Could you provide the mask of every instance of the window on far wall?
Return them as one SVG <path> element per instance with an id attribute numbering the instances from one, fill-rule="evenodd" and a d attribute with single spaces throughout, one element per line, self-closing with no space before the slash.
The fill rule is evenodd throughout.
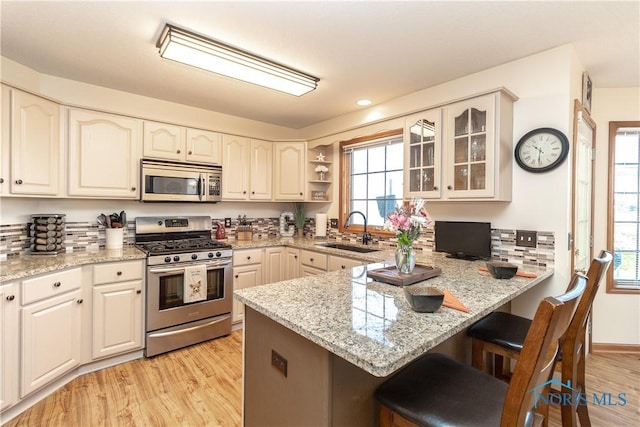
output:
<path id="1" fill-rule="evenodd" d="M 640 121 L 636 122 L 610 122 L 609 133 L 609 160 L 608 247 L 613 249 L 614 253 L 613 265 L 609 272 L 610 276 L 607 285 L 607 292 L 633 293 L 640 292 L 640 213 L 639 209 L 640 201 Z"/>
<path id="2" fill-rule="evenodd" d="M 367 218 L 368 231 L 380 232 L 387 215 L 394 210 L 395 206 L 402 203 L 403 187 L 403 137 L 402 128 L 374 135 L 341 142 L 340 146 L 342 154 L 341 158 L 340 207 L 340 226 L 343 226 L 349 213 L 355 211 L 359 211 L 365 214 Z M 355 214 L 350 219 L 349 231 L 357 232 L 362 230 L 364 222 L 361 215 Z"/>

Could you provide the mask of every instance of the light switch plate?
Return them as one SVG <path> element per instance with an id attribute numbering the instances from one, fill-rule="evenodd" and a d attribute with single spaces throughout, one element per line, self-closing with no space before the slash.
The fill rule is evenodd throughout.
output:
<path id="1" fill-rule="evenodd" d="M 537 245 L 537 235 L 536 231 L 516 230 L 516 246 L 526 247 L 530 247 L 535 248 Z"/>
<path id="2" fill-rule="evenodd" d="M 331 228 L 338 228 L 338 219 L 336 218 L 331 218 L 330 220 L 330 224 Z"/>

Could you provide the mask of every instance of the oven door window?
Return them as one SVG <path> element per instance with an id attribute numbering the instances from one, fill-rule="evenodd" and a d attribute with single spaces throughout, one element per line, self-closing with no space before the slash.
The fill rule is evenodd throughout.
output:
<path id="1" fill-rule="evenodd" d="M 187 305 L 200 303 L 204 301 L 193 302 L 188 304 L 184 304 L 184 274 L 181 273 L 163 275 L 158 278 L 159 282 L 159 309 L 164 310 Z M 212 301 L 218 299 L 224 298 L 224 268 L 217 268 L 215 269 L 207 270 L 207 301 Z"/>
<path id="2" fill-rule="evenodd" d="M 198 177 L 171 177 L 155 175 L 145 175 L 145 193 L 150 194 L 161 194 L 184 195 L 192 195 L 196 196 L 200 194 L 200 181 Z"/>

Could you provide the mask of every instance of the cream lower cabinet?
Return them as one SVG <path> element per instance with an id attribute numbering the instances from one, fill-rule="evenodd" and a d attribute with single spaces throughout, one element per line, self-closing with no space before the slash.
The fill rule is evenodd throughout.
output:
<path id="1" fill-rule="evenodd" d="M 265 248 L 264 253 L 264 273 L 263 284 L 279 282 L 286 279 L 285 261 L 286 257 L 286 253 L 284 247 L 276 247 L 274 248 Z"/>
<path id="2" fill-rule="evenodd" d="M 329 255 L 328 260 L 328 268 L 327 266 L 328 271 L 343 270 L 354 267 L 359 266 L 365 264 L 361 261 L 349 258 L 336 256 L 334 255 Z"/>
<path id="3" fill-rule="evenodd" d="M 11 283 L 0 286 L 0 379 L 0 410 L 4 410 L 17 402 L 19 398 L 19 322 L 19 306 L 20 302 L 17 283 Z"/>
<path id="4" fill-rule="evenodd" d="M 300 250 L 300 274 L 302 277 L 306 276 L 319 274 L 323 273 L 327 271 L 327 262 L 328 256 L 322 253 L 306 250 Z"/>
<path id="5" fill-rule="evenodd" d="M 137 349 L 143 349 L 143 308 L 144 304 L 143 283 L 144 265 L 142 261 L 130 261 L 118 263 L 106 263 L 93 266 L 93 289 L 92 358 L 97 359 Z"/>
<path id="6" fill-rule="evenodd" d="M 263 249 L 248 249 L 244 250 L 235 250 L 233 254 L 233 288 L 234 290 L 247 288 L 263 284 Z M 244 304 L 234 298 L 233 302 L 232 317 L 232 323 L 238 323 L 243 321 L 244 317 Z"/>
<path id="7" fill-rule="evenodd" d="M 285 248 L 285 254 L 284 279 L 288 280 L 291 279 L 299 278 L 300 274 L 299 249 L 288 247 Z"/>
<path id="8" fill-rule="evenodd" d="M 274 199 L 281 201 L 301 201 L 305 199 L 305 184 L 306 142 L 278 142 L 274 144 L 274 165 L 273 169 L 274 179 Z"/>
<path id="9" fill-rule="evenodd" d="M 21 384 L 20 397 L 23 398 L 34 391 L 80 365 L 81 351 L 82 315 L 83 305 L 82 295 L 78 282 L 78 287 L 72 291 L 34 303 L 23 306 L 21 313 L 22 326 L 21 343 Z"/>
<path id="10" fill-rule="evenodd" d="M 81 197 L 132 199 L 139 199 L 139 162 L 142 152 L 142 121 L 138 119 L 93 111 L 70 108 L 68 112 L 68 195 Z"/>

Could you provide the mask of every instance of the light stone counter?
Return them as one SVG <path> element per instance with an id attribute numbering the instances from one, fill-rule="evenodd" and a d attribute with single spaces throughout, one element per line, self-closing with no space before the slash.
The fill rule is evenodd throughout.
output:
<path id="1" fill-rule="evenodd" d="M 0 262 L 0 283 L 21 279 L 39 274 L 57 271 L 62 269 L 90 264 L 140 259 L 147 258 L 143 252 L 132 246 L 126 246 L 122 249 L 108 250 L 104 249 L 92 251 L 82 251 L 52 255 L 35 255 L 27 254 L 16 256 Z"/>
<path id="2" fill-rule="evenodd" d="M 236 298 L 254 310 L 376 377 L 386 377 L 427 351 L 463 330 L 482 317 L 553 275 L 553 270 L 527 267 L 525 271 L 537 275 L 536 279 L 517 277 L 507 280 L 495 279 L 485 272 L 479 272 L 478 268 L 485 265 L 484 260 L 474 262 L 448 259 L 440 253 L 419 255 L 418 263 L 442 268 L 442 275 L 412 286 L 433 286 L 448 290 L 471 311 L 466 313 L 444 307 L 433 313 L 418 313 L 413 311 L 406 300 L 402 288 L 373 281 L 365 275 L 367 270 L 381 268 L 389 264 L 380 263 L 339 271 L 238 290 L 234 294 Z M 387 258 L 389 262 L 393 252 L 388 250 L 361 255 Z"/>

